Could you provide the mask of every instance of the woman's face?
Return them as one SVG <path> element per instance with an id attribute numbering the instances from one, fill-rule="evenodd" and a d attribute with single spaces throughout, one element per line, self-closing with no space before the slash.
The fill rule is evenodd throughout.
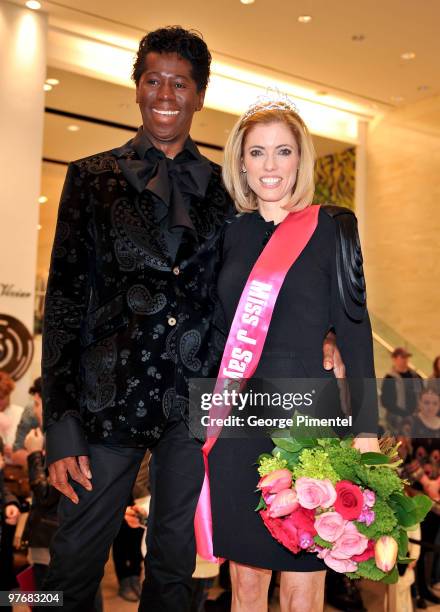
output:
<path id="1" fill-rule="evenodd" d="M 440 406 L 440 399 L 437 393 L 429 392 L 422 395 L 419 401 L 419 411 L 424 417 L 431 418 L 435 417 L 438 414 Z"/>
<path id="2" fill-rule="evenodd" d="M 284 122 L 276 122 L 268 124 L 257 124 L 249 131 L 245 139 L 243 149 L 243 168 L 246 172 L 249 187 L 255 193 L 259 206 L 263 203 L 271 203 L 281 206 L 287 205 L 290 201 L 296 180 L 297 171 L 299 164 L 299 152 L 297 143 L 291 129 Z"/>

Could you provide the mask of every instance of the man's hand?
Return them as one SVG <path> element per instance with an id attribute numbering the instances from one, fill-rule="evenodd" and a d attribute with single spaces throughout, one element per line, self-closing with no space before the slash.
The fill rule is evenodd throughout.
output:
<path id="1" fill-rule="evenodd" d="M 40 428 L 35 428 L 30 431 L 26 436 L 24 442 L 24 446 L 26 450 L 29 454 L 38 451 L 42 451 L 44 446 L 44 437 L 42 432 Z"/>
<path id="2" fill-rule="evenodd" d="M 345 378 L 345 366 L 336 343 L 336 336 L 333 332 L 329 331 L 326 336 L 323 343 L 323 367 L 327 370 L 333 370 L 336 378 Z"/>
<path id="3" fill-rule="evenodd" d="M 64 458 L 54 462 L 49 467 L 49 472 L 51 483 L 54 487 L 76 504 L 79 502 L 78 496 L 68 481 L 68 476 L 73 480 L 77 482 L 84 487 L 87 491 L 92 491 L 92 485 L 90 481 L 92 477 L 90 469 L 88 456 L 83 455 L 78 457 L 74 456 Z"/>
<path id="4" fill-rule="evenodd" d="M 17 524 L 19 516 L 20 516 L 20 511 L 18 507 L 14 504 L 8 504 L 5 508 L 4 513 L 5 511 L 5 520 L 6 524 L 11 525 L 13 526 Z"/>

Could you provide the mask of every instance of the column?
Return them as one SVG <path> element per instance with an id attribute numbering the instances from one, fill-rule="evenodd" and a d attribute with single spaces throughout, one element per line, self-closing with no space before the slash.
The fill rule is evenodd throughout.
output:
<path id="1" fill-rule="evenodd" d="M 32 357 L 32 345 L 38 224 L 44 113 L 44 93 L 43 88 L 46 72 L 47 14 L 5 2 L 0 2 L 0 11 L 0 216 L 0 370 L 10 371 L 18 381 L 13 401 L 22 405 L 28 401 L 27 391 L 31 376 L 29 368 Z"/>

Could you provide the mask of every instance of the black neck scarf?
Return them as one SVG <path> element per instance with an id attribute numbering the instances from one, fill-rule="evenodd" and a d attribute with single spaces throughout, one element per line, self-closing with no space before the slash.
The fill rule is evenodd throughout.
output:
<path id="1" fill-rule="evenodd" d="M 172 231 L 179 228 L 185 228 L 195 233 L 195 229 L 189 214 L 190 198 L 204 199 L 212 171 L 209 161 L 201 155 L 192 140 L 188 137 L 185 143 L 184 148 L 174 159 L 167 158 L 164 153 L 153 146 L 141 126 L 131 144 L 132 148 L 136 151 L 138 158 L 118 158 L 118 165 L 129 183 L 140 193 L 145 190 L 152 192 L 157 197 L 168 207 L 168 230 Z"/>

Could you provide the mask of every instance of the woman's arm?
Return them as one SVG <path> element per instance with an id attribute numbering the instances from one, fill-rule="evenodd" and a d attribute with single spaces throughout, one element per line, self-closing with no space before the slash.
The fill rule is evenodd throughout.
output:
<path id="1" fill-rule="evenodd" d="M 331 314 L 332 324 L 336 334 L 337 342 L 345 367 L 350 394 L 351 410 L 353 417 L 353 430 L 356 435 L 355 446 L 364 452 L 371 450 L 379 451 L 377 437 L 378 415 L 378 405 L 373 352 L 373 343 L 371 326 L 366 304 L 366 295 L 362 256 L 357 228 L 357 220 L 352 211 L 339 207 L 332 207 L 334 224 L 334 245 L 331 280 Z"/>

